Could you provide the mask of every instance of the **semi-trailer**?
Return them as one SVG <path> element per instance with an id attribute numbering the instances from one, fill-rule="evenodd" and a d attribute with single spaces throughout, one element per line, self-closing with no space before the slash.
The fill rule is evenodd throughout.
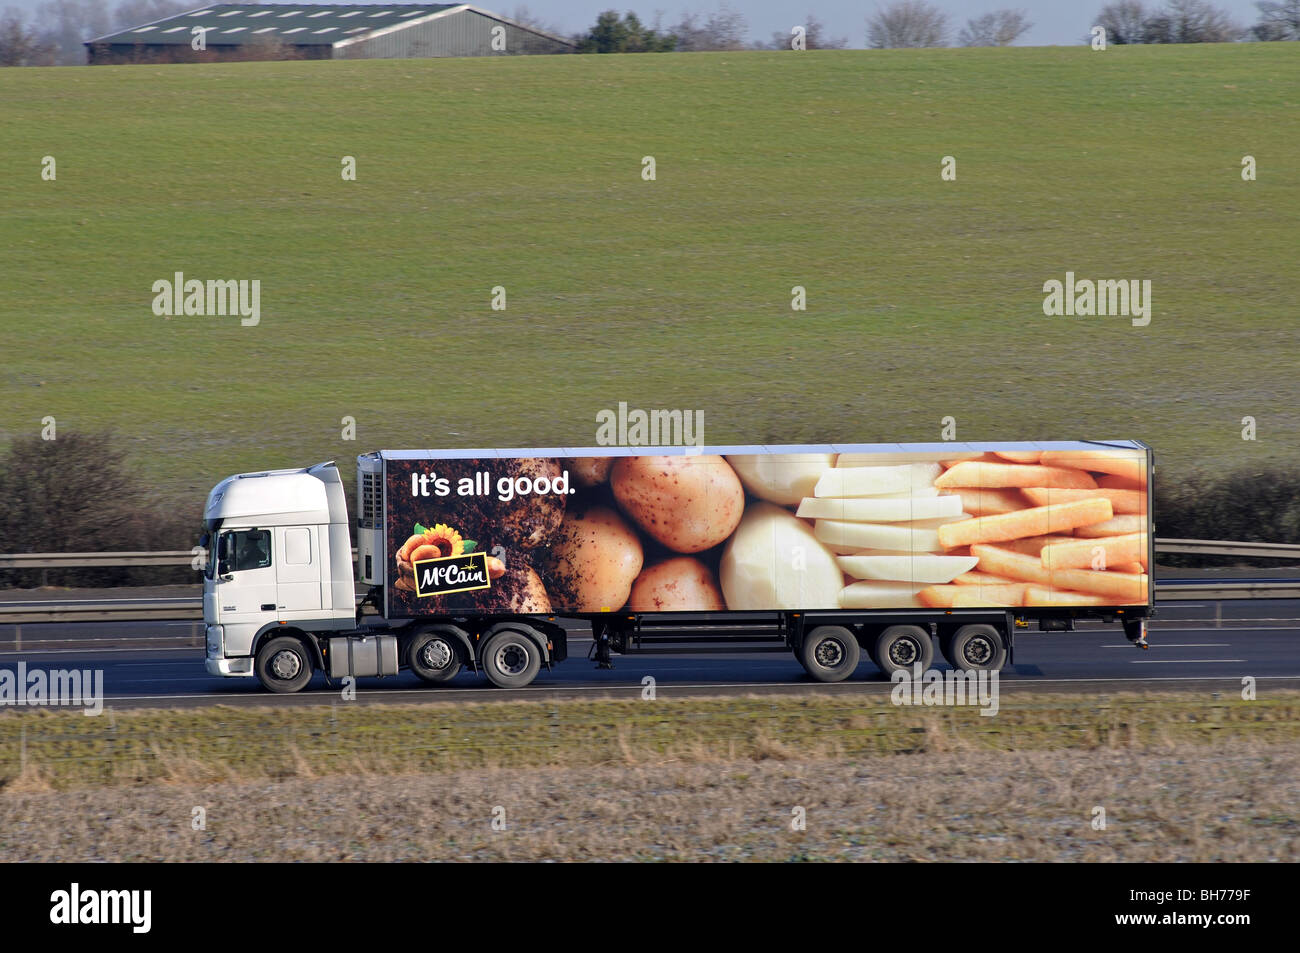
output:
<path id="1" fill-rule="evenodd" d="M 999 670 L 1011 660 L 1016 630 L 1069 631 L 1080 618 L 1121 623 L 1128 639 L 1144 649 L 1153 603 L 1152 450 L 1139 440 L 1051 442 L 549 449 L 382 450 L 357 457 L 355 567 L 344 486 L 334 463 L 230 476 L 210 491 L 204 512 L 206 669 L 216 676 L 255 677 L 271 692 L 296 692 L 322 671 L 327 681 L 412 672 L 427 684 L 447 684 L 465 669 L 482 673 L 493 685 L 517 689 L 567 658 L 567 637 L 575 623 L 591 628 L 593 662 L 610 668 L 614 656 L 640 653 L 790 651 L 814 680 L 833 683 L 854 674 L 864 653 L 884 674 L 932 665 L 936 649 L 957 670 Z"/>

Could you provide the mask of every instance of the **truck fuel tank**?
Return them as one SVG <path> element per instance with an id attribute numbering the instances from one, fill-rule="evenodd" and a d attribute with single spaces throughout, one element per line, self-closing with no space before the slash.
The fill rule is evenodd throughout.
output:
<path id="1" fill-rule="evenodd" d="M 329 656 L 328 666 L 330 678 L 381 676 L 397 675 L 399 670 L 397 637 L 392 635 L 375 635 L 357 636 L 334 637 L 328 640 Z"/>

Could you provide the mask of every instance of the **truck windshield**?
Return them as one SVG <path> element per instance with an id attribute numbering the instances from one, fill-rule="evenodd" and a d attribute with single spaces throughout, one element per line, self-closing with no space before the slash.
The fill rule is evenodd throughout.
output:
<path id="1" fill-rule="evenodd" d="M 270 530 L 237 530 L 221 534 L 218 549 L 218 572 L 223 575 L 229 573 L 268 567 L 272 565 Z"/>

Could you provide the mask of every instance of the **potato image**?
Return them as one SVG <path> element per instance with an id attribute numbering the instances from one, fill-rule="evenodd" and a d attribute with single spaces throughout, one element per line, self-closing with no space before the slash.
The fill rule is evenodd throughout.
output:
<path id="1" fill-rule="evenodd" d="M 719 577 L 727 608 L 734 610 L 808 609 L 838 607 L 844 576 L 834 557 L 817 538 L 807 524 L 779 506 L 757 501 L 748 507 L 740 524 L 724 550 L 719 569 Z"/>
<path id="2" fill-rule="evenodd" d="M 709 611 L 725 609 L 723 597 L 712 571 L 700 560 L 688 555 L 665 560 L 647 568 L 636 578 L 627 605 L 629 612 Z"/>
<path id="3" fill-rule="evenodd" d="M 737 474 L 722 457 L 713 455 L 627 457 L 618 459 L 611 470 L 610 483 L 619 506 L 649 536 L 676 552 L 689 554 L 703 551 L 725 540 L 739 524 L 744 507 L 744 492 Z"/>
<path id="4" fill-rule="evenodd" d="M 633 582 L 641 570 L 644 558 L 640 539 L 619 513 L 607 506 L 594 506 L 582 513 L 570 513 L 552 539 L 546 569 L 547 579 L 555 602 L 562 610 L 584 612 L 621 609 L 627 601 Z"/>
<path id="5" fill-rule="evenodd" d="M 614 461 L 612 457 L 575 457 L 568 461 L 570 473 L 577 484 L 586 487 L 593 487 L 605 483 L 608 477 Z"/>
<path id="6" fill-rule="evenodd" d="M 813 490 L 824 471 L 831 468 L 835 458 L 835 454 L 787 454 L 730 455 L 726 458 L 750 493 L 761 499 L 787 506 L 797 505 L 803 498 L 813 496 Z"/>

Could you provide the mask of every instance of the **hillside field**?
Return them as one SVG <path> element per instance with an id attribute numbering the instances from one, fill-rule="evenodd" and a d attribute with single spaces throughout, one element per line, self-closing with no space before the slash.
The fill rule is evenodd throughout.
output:
<path id="1" fill-rule="evenodd" d="M 62 431 L 113 428 L 162 496 L 194 501 L 228 472 L 308 464 L 381 447 L 591 446 L 604 407 L 703 409 L 707 443 L 934 441 L 951 415 L 960 440 L 1140 438 L 1155 446 L 1165 479 L 1193 470 L 1295 460 L 1300 442 L 1297 371 L 1300 366 L 1300 77 L 1293 43 L 1202 46 L 588 56 L 0 70 L 0 325 L 0 441 L 37 431 L 48 414 Z M 260 280 L 260 324 L 248 328 L 232 316 L 155 316 L 153 283 L 179 271 L 187 278 Z M 1151 280 L 1152 318 L 1044 316 L 1044 281 L 1077 277 Z M 791 311 L 792 286 L 807 288 L 807 311 Z M 1242 417 L 1257 418 L 1259 440 L 1241 440 Z M 1258 181 L 1242 181 L 1242 156 L 1256 157 Z M 940 180 L 944 155 L 957 159 L 957 181 Z M 341 439 L 342 417 L 356 418 L 356 442 Z M 356 157 L 356 181 L 341 177 L 343 156 Z M 42 157 L 55 157 L 57 179 L 42 180 Z M 493 287 L 505 286 L 507 309 L 491 309 Z M 642 180 L 642 157 L 654 156 L 656 180 Z"/>

